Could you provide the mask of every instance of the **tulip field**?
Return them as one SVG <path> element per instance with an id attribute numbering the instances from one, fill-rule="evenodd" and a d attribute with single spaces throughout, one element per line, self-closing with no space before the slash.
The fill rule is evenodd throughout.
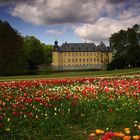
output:
<path id="1" fill-rule="evenodd" d="M 68 78 L 62 79 L 42 80 L 20 81 L 0 82 L 0 140 L 75 140 L 140 140 L 140 75 L 127 75 L 123 76 L 104 77 L 88 78 Z"/>

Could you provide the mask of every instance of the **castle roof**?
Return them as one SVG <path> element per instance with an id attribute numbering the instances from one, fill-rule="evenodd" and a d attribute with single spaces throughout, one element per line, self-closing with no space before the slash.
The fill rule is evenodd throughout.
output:
<path id="1" fill-rule="evenodd" d="M 97 46 L 93 43 L 85 43 L 87 42 L 83 43 L 68 43 L 66 42 L 64 43 L 60 46 L 54 46 L 54 51 L 69 52 L 107 52 L 111 51 L 110 47 L 108 47 L 102 42 L 98 45 Z"/>

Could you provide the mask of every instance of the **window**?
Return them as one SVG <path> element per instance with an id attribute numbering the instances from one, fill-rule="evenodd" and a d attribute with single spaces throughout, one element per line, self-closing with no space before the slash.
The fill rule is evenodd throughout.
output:
<path id="1" fill-rule="evenodd" d="M 81 56 L 81 53 L 79 53 L 79 56 Z"/>
<path id="2" fill-rule="evenodd" d="M 88 59 L 87 57 L 87 61 L 88 63 Z"/>
<path id="3" fill-rule="evenodd" d="M 96 62 L 96 58 L 94 58 L 94 62 Z"/>
<path id="4" fill-rule="evenodd" d="M 83 62 L 85 62 L 85 58 L 83 58 Z"/>
<path id="5" fill-rule="evenodd" d="M 68 62 L 70 62 L 70 59 L 68 59 Z"/>
<path id="6" fill-rule="evenodd" d="M 92 57 L 92 52 L 90 54 Z"/>
<path id="7" fill-rule="evenodd" d="M 76 62 L 78 62 L 78 59 L 76 59 Z"/>
<path id="8" fill-rule="evenodd" d="M 92 59 L 89 60 L 92 62 Z"/>
<path id="9" fill-rule="evenodd" d="M 72 51 L 74 51 L 74 48 L 72 46 Z"/>
<path id="10" fill-rule="evenodd" d="M 64 56 L 67 56 L 66 52 L 65 54 L 64 52 Z"/>
<path id="11" fill-rule="evenodd" d="M 72 59 L 72 62 L 74 62 L 74 59 Z"/>
<path id="12" fill-rule="evenodd" d="M 68 53 L 68 56 L 70 56 L 70 53 Z"/>
<path id="13" fill-rule="evenodd" d="M 88 53 L 87 51 L 87 55 L 88 57 Z"/>
<path id="14" fill-rule="evenodd" d="M 80 57 L 79 62 L 81 62 L 82 61 Z"/>
<path id="15" fill-rule="evenodd" d="M 72 53 L 72 56 L 74 56 L 74 53 Z"/>
<path id="16" fill-rule="evenodd" d="M 83 56 L 85 56 L 85 53 L 83 53 Z"/>

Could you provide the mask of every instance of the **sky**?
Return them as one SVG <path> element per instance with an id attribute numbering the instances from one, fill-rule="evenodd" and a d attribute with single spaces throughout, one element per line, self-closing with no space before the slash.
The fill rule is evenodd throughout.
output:
<path id="1" fill-rule="evenodd" d="M 108 41 L 109 37 L 114 33 L 119 31 L 121 29 L 127 29 L 129 26 L 130 28 L 135 24 L 140 24 L 140 0 L 0 0 L 0 19 L 4 21 L 8 21 L 12 27 L 18 31 L 21 35 L 26 36 L 34 36 L 42 42 L 46 44 L 53 44 L 56 39 L 60 45 L 65 42 L 72 43 L 93 42 L 96 44 L 98 44 L 102 41 L 107 44 L 109 44 Z"/>

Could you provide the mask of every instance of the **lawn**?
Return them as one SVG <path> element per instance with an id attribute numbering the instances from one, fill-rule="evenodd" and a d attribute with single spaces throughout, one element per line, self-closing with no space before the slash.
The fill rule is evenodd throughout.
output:
<path id="1" fill-rule="evenodd" d="M 71 78 L 76 77 L 90 77 L 107 76 L 111 76 L 118 75 L 118 76 L 130 74 L 140 74 L 140 68 L 134 68 L 130 69 L 132 68 L 128 69 L 114 70 L 107 71 L 103 70 L 105 71 L 81 71 L 69 72 L 71 71 L 67 72 L 52 72 L 48 71 L 46 72 L 40 73 L 37 75 L 31 75 L 15 76 L 0 76 L 0 81 L 4 81 L 19 80 L 27 80 L 42 79 L 59 78 L 68 78 L 73 77 Z"/>
<path id="2" fill-rule="evenodd" d="M 107 140 L 111 140 L 120 139 L 118 140 L 140 139 L 140 75 L 134 74 L 136 75 L 129 75 L 105 77 L 73 78 L 49 79 L 35 80 L 27 81 L 14 81 L 0 82 L 0 139 L 25 140 L 72 140 L 100 140 L 98 139 Z"/>

